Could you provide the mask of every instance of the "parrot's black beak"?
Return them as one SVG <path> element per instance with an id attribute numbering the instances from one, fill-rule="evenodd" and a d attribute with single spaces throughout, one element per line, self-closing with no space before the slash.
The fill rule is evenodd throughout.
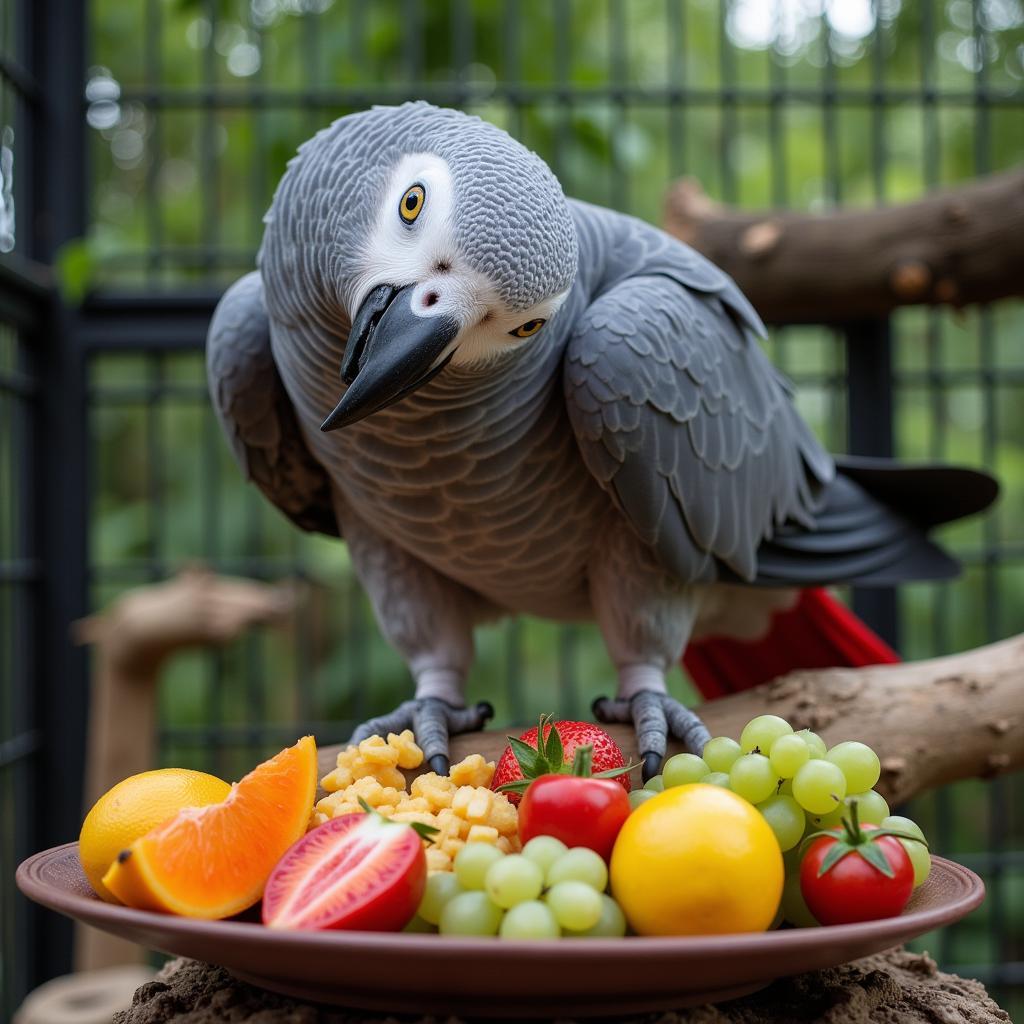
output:
<path id="1" fill-rule="evenodd" d="M 411 302 L 415 284 L 399 289 L 389 285 L 380 285 L 373 289 L 363 302 L 352 322 L 341 372 L 342 379 L 349 386 L 338 404 L 321 425 L 321 430 L 326 432 L 346 426 L 394 403 L 432 379 L 446 366 L 453 353 L 440 360 L 441 355 L 458 333 L 459 324 L 448 315 L 422 316 L 413 311 Z"/>

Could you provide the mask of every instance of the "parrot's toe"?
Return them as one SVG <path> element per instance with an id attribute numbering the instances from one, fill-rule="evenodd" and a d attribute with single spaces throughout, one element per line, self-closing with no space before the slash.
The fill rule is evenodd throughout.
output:
<path id="1" fill-rule="evenodd" d="M 602 723 L 624 723 L 632 720 L 642 763 L 642 775 L 644 783 L 659 773 L 666 750 L 669 735 L 683 743 L 687 750 L 700 755 L 710 735 L 698 715 L 664 692 L 644 689 L 628 700 L 621 698 L 598 698 L 591 707 L 595 716 Z"/>
<path id="2" fill-rule="evenodd" d="M 353 732 L 350 743 L 358 743 L 372 735 L 386 736 L 391 732 L 399 733 L 406 729 L 411 729 L 430 769 L 440 775 L 447 775 L 450 769 L 449 736 L 478 730 L 494 715 L 493 707 L 485 700 L 468 708 L 456 706 L 438 698 L 429 697 L 406 701 L 389 714 L 370 719 Z"/>
<path id="3" fill-rule="evenodd" d="M 648 752 L 641 755 L 642 761 L 642 781 L 645 783 L 657 775 L 660 771 L 663 755 L 656 752 Z"/>

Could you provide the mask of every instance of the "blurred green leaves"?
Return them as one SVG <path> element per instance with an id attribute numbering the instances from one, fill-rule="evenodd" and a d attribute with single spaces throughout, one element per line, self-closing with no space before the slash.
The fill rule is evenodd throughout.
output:
<path id="1" fill-rule="evenodd" d="M 57 284 L 63 301 L 68 305 L 75 306 L 80 304 L 91 284 L 95 270 L 95 260 L 88 241 L 84 238 L 79 238 L 67 242 L 60 247 L 56 256 L 54 267 Z"/>

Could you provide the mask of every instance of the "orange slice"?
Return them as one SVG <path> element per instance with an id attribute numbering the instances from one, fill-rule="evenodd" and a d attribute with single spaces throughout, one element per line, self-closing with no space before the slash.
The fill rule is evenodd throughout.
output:
<path id="1" fill-rule="evenodd" d="M 223 803 L 181 810 L 176 816 L 153 829 L 122 851 L 103 877 L 103 884 L 123 903 L 134 908 L 161 911 L 197 918 L 216 919 L 231 916 L 257 903 L 276 862 L 306 831 L 317 786 L 317 758 L 314 738 L 307 736 L 254 769 L 234 786 Z"/>

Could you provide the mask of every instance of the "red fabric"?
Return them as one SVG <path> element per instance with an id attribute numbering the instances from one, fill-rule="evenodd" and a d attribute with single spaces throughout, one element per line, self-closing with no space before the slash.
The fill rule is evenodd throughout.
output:
<path id="1" fill-rule="evenodd" d="M 855 667 L 901 661 L 897 653 L 846 607 L 823 589 L 805 589 L 793 609 L 775 615 L 771 630 L 765 638 L 754 642 L 717 638 L 694 641 L 684 653 L 683 663 L 704 698 L 711 699 L 756 686 L 793 670 L 835 667 Z"/>

